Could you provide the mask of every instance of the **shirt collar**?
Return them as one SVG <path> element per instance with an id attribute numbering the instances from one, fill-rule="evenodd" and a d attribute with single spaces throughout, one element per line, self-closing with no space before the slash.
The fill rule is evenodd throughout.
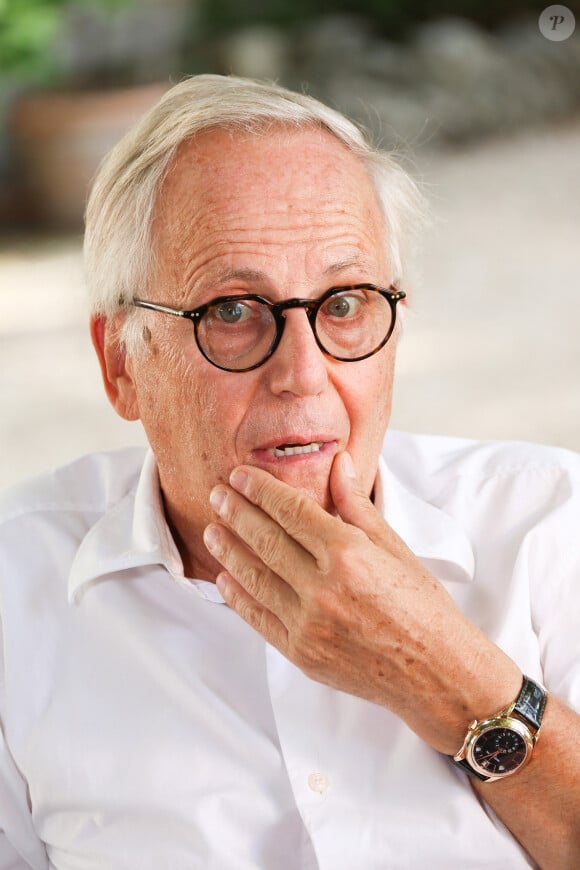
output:
<path id="1" fill-rule="evenodd" d="M 136 489 L 129 492 L 115 505 L 104 513 L 83 539 L 74 559 L 69 577 L 69 601 L 75 601 L 81 590 L 89 584 L 106 576 L 115 575 L 132 568 L 150 565 L 162 565 L 175 581 L 196 589 L 203 597 L 221 603 L 223 599 L 214 584 L 201 580 L 190 580 L 184 577 L 182 560 L 165 518 L 157 467 L 153 452 L 148 450 Z M 446 565 L 444 573 L 447 579 L 466 581 L 472 578 L 474 567 L 474 557 L 469 541 L 456 520 L 408 489 L 381 458 L 375 493 L 375 503 L 393 529 L 419 558 L 433 565 L 434 573 L 439 577 L 442 566 Z"/>
<path id="2" fill-rule="evenodd" d="M 222 601 L 215 585 L 204 581 L 189 581 L 184 577 L 182 560 L 166 521 L 162 500 L 158 471 L 153 453 L 150 449 L 146 455 L 136 489 L 130 491 L 115 505 L 104 513 L 83 539 L 73 562 L 69 578 L 69 601 L 75 601 L 81 590 L 93 581 L 137 567 L 151 565 L 162 565 L 176 581 L 189 585 L 211 586 Z"/>
<path id="3" fill-rule="evenodd" d="M 463 528 L 455 518 L 410 489 L 401 481 L 381 456 L 379 463 L 378 487 L 375 491 L 377 496 L 377 506 L 382 512 L 387 522 L 417 557 L 427 565 L 439 579 L 468 582 L 474 577 L 475 563 L 472 546 Z"/>

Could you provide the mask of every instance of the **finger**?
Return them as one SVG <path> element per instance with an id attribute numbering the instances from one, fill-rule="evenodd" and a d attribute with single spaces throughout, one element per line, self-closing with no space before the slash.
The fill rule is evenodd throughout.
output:
<path id="1" fill-rule="evenodd" d="M 381 532 L 385 522 L 374 506 L 366 491 L 361 487 L 352 458 L 346 450 L 335 457 L 331 470 L 330 481 L 331 495 L 335 506 L 342 520 L 363 530 L 373 541 Z"/>
<path id="2" fill-rule="evenodd" d="M 269 610 L 258 602 L 227 572 L 221 572 L 216 579 L 216 585 L 226 603 L 270 644 L 278 648 L 283 654 L 287 654 L 288 644 L 288 632 L 283 622 Z"/>
<path id="3" fill-rule="evenodd" d="M 298 596 L 288 584 L 263 563 L 261 559 L 254 553 L 234 534 L 224 526 L 217 524 L 210 524 L 204 532 L 204 541 L 209 551 L 224 567 L 227 571 L 256 603 L 266 608 L 287 624 L 291 624 L 295 618 L 295 613 L 300 607 Z"/>
<path id="4" fill-rule="evenodd" d="M 234 470 L 230 477 L 231 486 L 244 496 L 248 501 L 257 506 L 270 517 L 284 530 L 291 539 L 297 542 L 321 565 L 326 565 L 328 545 L 335 528 L 335 519 L 331 516 L 304 492 L 292 487 L 265 471 L 251 466 L 243 466 Z"/>
<path id="5" fill-rule="evenodd" d="M 211 492 L 210 501 L 220 517 L 235 533 L 260 559 L 264 564 L 290 584 L 297 591 L 307 582 L 306 578 L 317 567 L 315 559 L 268 514 L 234 490 L 226 486 L 218 486 Z"/>
<path id="6" fill-rule="evenodd" d="M 388 545 L 389 549 L 398 549 L 399 544 L 404 547 L 402 542 L 390 527 L 361 486 L 351 456 L 346 452 L 342 452 L 335 457 L 331 470 L 330 481 L 331 496 L 339 515 L 343 521 L 362 530 L 372 542 L 378 545 Z"/>

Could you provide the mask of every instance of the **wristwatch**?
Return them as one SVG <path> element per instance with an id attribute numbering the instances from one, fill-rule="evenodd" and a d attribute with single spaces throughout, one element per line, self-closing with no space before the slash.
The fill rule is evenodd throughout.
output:
<path id="1" fill-rule="evenodd" d="M 523 768 L 529 761 L 538 738 L 547 699 L 547 693 L 543 687 L 524 675 L 521 690 L 516 700 L 493 716 L 483 720 L 473 720 L 469 726 L 462 748 L 452 757 L 454 762 L 473 776 L 482 781 L 498 780 L 515 773 Z"/>

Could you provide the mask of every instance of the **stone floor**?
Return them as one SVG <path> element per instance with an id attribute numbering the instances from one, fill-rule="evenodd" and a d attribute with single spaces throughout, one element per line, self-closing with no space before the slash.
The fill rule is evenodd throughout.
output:
<path id="1" fill-rule="evenodd" d="M 401 347 L 392 426 L 399 428 L 480 438 L 525 439 L 580 449 L 580 121 L 559 127 L 442 154 L 418 155 L 417 168 L 427 186 L 435 218 L 420 259 L 421 281 L 412 293 L 412 306 Z M 119 420 L 105 400 L 88 336 L 78 238 L 1 242 L 0 252 L 0 485 L 8 484 L 85 452 L 144 441 L 140 426 Z"/>

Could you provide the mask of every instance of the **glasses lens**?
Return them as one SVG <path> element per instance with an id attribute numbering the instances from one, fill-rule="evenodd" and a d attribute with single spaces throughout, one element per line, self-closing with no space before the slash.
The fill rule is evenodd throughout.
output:
<path id="1" fill-rule="evenodd" d="M 328 353 L 340 360 L 356 360 L 371 354 L 384 343 L 393 326 L 393 314 L 388 300 L 377 291 L 365 288 L 351 288 L 341 291 L 337 291 L 327 298 L 318 310 L 316 321 L 316 330 L 319 341 Z"/>
<path id="2" fill-rule="evenodd" d="M 251 368 L 266 358 L 276 338 L 276 323 L 268 307 L 253 299 L 239 298 L 220 301 L 211 306 L 198 324 L 197 339 L 205 354 L 214 364 L 232 371 L 241 371 Z"/>

